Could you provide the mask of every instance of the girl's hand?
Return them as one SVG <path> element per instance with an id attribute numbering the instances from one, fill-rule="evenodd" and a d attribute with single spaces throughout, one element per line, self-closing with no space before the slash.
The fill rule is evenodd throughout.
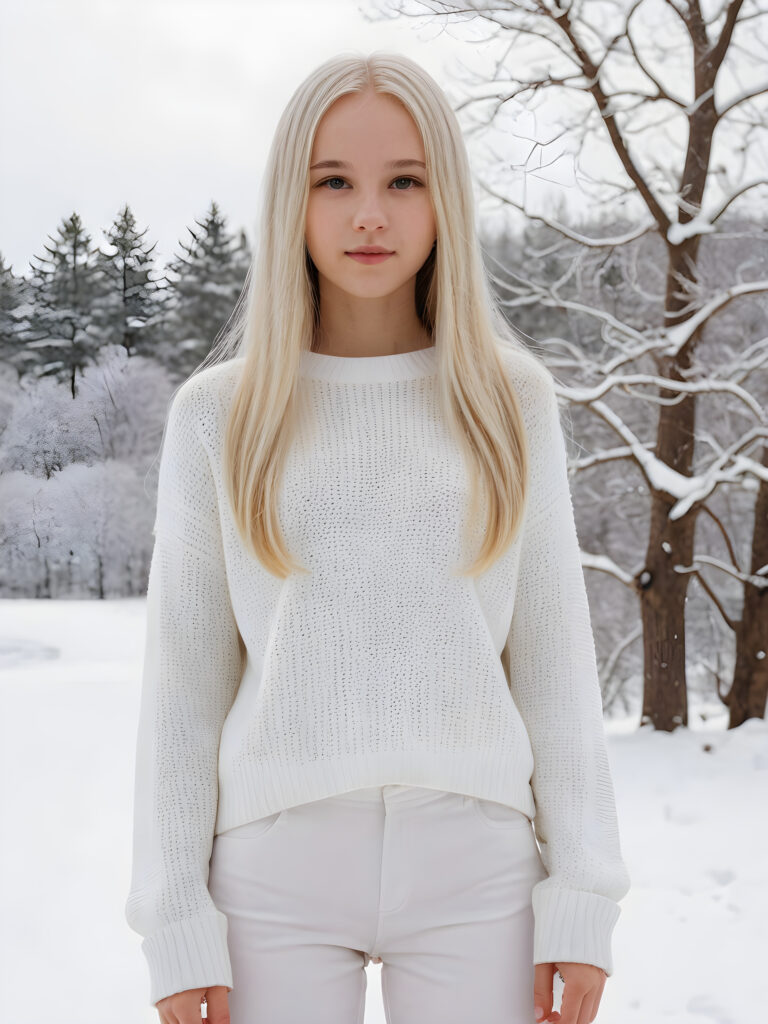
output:
<path id="1" fill-rule="evenodd" d="M 607 976 L 602 968 L 589 964 L 566 962 L 535 965 L 534 996 L 535 1007 L 542 1010 L 541 1015 L 536 1017 L 537 1022 L 557 1022 L 561 1024 L 590 1024 L 595 1019 Z M 553 1010 L 553 983 L 554 973 L 559 970 L 564 982 L 564 987 L 560 1012 Z"/>
<path id="2" fill-rule="evenodd" d="M 160 1000 L 155 1004 L 159 1014 L 161 1024 L 200 1024 L 201 1020 L 213 1024 L 230 1024 L 227 986 L 213 986 L 187 990 L 173 994 Z M 202 1002 L 207 1002 L 206 1016 L 202 1016 L 201 1006 Z"/>

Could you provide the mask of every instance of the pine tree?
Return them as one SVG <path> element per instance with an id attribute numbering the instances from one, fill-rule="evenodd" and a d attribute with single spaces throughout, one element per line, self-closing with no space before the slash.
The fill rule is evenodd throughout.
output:
<path id="1" fill-rule="evenodd" d="M 164 329 L 159 359 L 178 379 L 188 376 L 208 354 L 217 335 L 232 313 L 245 281 L 249 257 L 246 239 L 242 232 L 236 237 L 226 231 L 226 220 L 221 214 L 217 204 L 212 202 L 204 220 L 195 222 L 201 230 L 189 229 L 193 239 L 190 244 L 181 243 L 184 255 L 173 260 L 166 269 L 169 288 L 168 304 L 164 314 Z"/>
<path id="2" fill-rule="evenodd" d="M 157 243 L 148 248 L 142 241 L 147 229 L 139 232 L 136 226 L 136 220 L 128 204 L 125 204 L 111 228 L 105 231 L 106 243 L 113 251 L 99 252 L 98 261 L 102 273 L 109 286 L 98 309 L 100 335 L 103 343 L 125 347 L 129 357 L 135 354 L 151 355 L 153 351 L 152 334 L 157 331 L 157 323 L 162 312 L 162 290 L 157 279 L 151 277 L 154 266 L 153 252 Z"/>
<path id="3" fill-rule="evenodd" d="M 29 303 L 30 285 L 22 275 L 14 275 L 11 264 L 7 264 L 0 252 L 0 362 L 6 366 L 13 366 L 21 377 L 23 361 L 21 357 L 23 350 L 18 341 L 18 322 L 31 307 Z"/>
<path id="4" fill-rule="evenodd" d="M 99 332 L 97 307 L 105 295 L 107 284 L 96 260 L 97 250 L 91 246 L 91 237 L 85 230 L 78 214 L 74 212 L 60 227 L 52 246 L 45 245 L 47 257 L 33 257 L 40 265 L 32 265 L 32 286 L 31 305 L 20 327 L 20 339 L 25 347 L 24 371 L 38 377 L 53 376 L 68 383 L 72 396 L 76 396 L 77 373 L 92 363 L 102 342 Z"/>

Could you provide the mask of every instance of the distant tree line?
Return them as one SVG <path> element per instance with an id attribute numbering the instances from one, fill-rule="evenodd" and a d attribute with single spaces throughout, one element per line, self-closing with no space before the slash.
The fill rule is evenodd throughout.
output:
<path id="1" fill-rule="evenodd" d="M 629 239 L 627 226 L 610 221 L 599 210 L 564 243 L 560 211 L 558 228 L 530 219 L 521 230 L 482 240 L 486 262 L 500 306 L 567 387 L 561 390 L 569 442 L 572 489 L 595 629 L 605 709 L 635 708 L 643 687 L 642 623 L 637 610 L 647 576 L 641 539 L 649 530 L 653 493 L 667 488 L 673 515 L 699 517 L 696 554 L 678 568 L 690 574 L 685 630 L 690 652 L 685 688 L 717 714 L 732 674 L 740 635 L 761 648 L 760 621 L 743 621 L 750 587 L 762 595 L 767 569 L 755 564 L 767 526 L 759 464 L 768 397 L 768 300 L 764 292 L 738 294 L 738 304 L 714 317 L 722 281 L 768 277 L 765 221 L 730 219 L 713 240 L 703 237 L 697 268 L 701 307 L 712 314 L 700 324 L 696 359 L 680 386 L 698 393 L 701 456 L 686 479 L 670 475 L 653 451 L 661 369 L 659 355 L 670 342 L 659 313 L 665 283 L 664 240 L 651 232 Z M 158 449 L 171 391 L 202 362 L 242 290 L 251 256 L 243 234 L 230 234 L 215 203 L 177 256 L 161 271 L 126 205 L 102 247 L 95 247 L 76 213 L 67 220 L 25 277 L 0 262 L 0 598 L 111 598 L 144 595 L 151 552 Z"/>

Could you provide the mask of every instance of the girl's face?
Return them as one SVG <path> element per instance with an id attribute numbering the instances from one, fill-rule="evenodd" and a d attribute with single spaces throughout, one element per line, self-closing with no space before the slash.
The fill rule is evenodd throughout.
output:
<path id="1" fill-rule="evenodd" d="M 411 282 L 429 255 L 436 238 L 436 226 L 426 178 L 424 150 L 419 131 L 409 114 L 395 98 L 370 91 L 341 97 L 326 112 L 317 129 L 310 164 L 305 238 L 309 253 L 321 276 L 343 291 L 363 299 L 387 296 Z M 380 246 L 393 254 L 371 263 L 353 258 L 349 252 L 360 247 Z"/>

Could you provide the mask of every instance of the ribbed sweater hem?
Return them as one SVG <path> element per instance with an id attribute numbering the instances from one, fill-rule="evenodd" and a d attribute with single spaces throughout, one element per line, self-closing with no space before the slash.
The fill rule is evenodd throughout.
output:
<path id="1" fill-rule="evenodd" d="M 288 765 L 268 762 L 244 764 L 235 772 L 219 764 L 219 798 L 215 834 L 286 808 L 361 788 L 384 785 L 407 785 L 446 790 L 504 803 L 517 809 L 533 820 L 535 805 L 530 783 L 532 756 L 529 748 L 522 748 L 513 755 L 490 754 L 476 751 L 437 751 L 421 750 L 381 752 Z"/>
<path id="2" fill-rule="evenodd" d="M 539 890 L 534 887 L 532 894 L 532 903 L 535 921 L 534 948 L 534 963 L 574 962 L 591 964 L 603 968 L 609 977 L 613 972 L 612 949 L 612 934 L 621 909 L 618 903 L 597 893 L 587 891 L 551 888 Z"/>
<path id="3" fill-rule="evenodd" d="M 227 941 L 228 918 L 221 912 L 217 912 L 171 923 L 145 938 L 141 947 L 149 966 L 150 982 L 150 1002 L 153 1006 L 161 999 L 174 993 L 206 986 L 223 985 L 233 989 L 232 972 Z"/>

